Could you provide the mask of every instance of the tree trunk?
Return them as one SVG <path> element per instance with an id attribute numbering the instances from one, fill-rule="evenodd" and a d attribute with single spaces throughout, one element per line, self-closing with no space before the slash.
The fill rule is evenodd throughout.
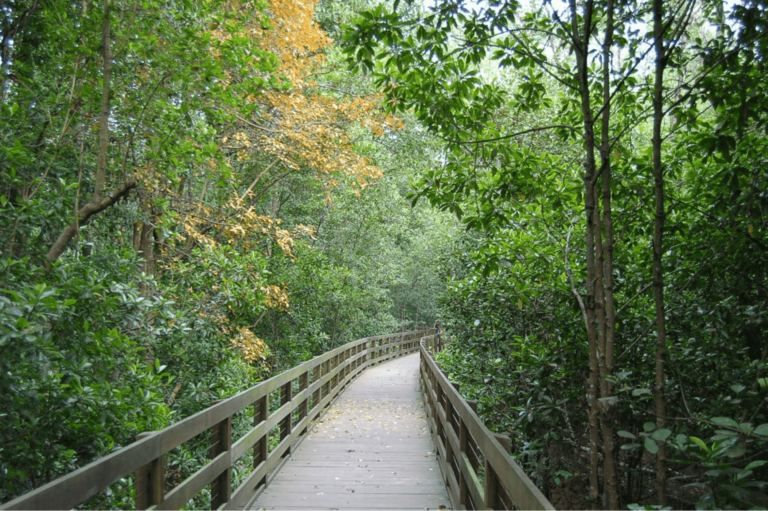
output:
<path id="1" fill-rule="evenodd" d="M 652 284 L 654 297 L 657 332 L 655 393 L 657 424 L 657 429 L 664 428 L 666 424 L 666 405 L 664 368 L 666 355 L 666 333 L 662 259 L 663 243 L 663 232 L 665 220 L 664 201 L 664 179 L 661 156 L 662 143 L 661 128 L 664 114 L 663 109 L 663 78 L 667 60 L 663 40 L 664 33 L 663 18 L 663 0 L 652 0 L 655 55 L 655 78 L 653 96 L 653 112 L 652 159 L 655 190 L 655 222 L 653 244 L 653 255 Z M 667 502 L 666 486 L 667 474 L 665 442 L 659 440 L 656 467 L 656 476 L 657 504 L 665 506 Z"/>
<path id="2" fill-rule="evenodd" d="M 619 500 L 616 445 L 614 432 L 615 404 L 608 398 L 613 398 L 613 385 L 607 377 L 614 374 L 614 350 L 616 313 L 614 303 L 613 278 L 613 242 L 611 192 L 612 169 L 611 165 L 610 116 L 611 86 L 610 77 L 614 22 L 614 0 L 608 0 L 607 14 L 603 52 L 603 97 L 600 153 L 601 157 L 600 178 L 602 182 L 603 216 L 602 223 L 605 239 L 603 245 L 598 244 L 602 273 L 602 286 L 598 277 L 598 291 L 602 298 L 603 331 L 600 340 L 600 361 L 601 421 L 604 450 L 604 490 L 607 496 L 607 508 L 612 509 L 619 509 Z M 595 229 L 599 238 L 600 228 L 599 222 Z M 600 222 L 597 214 L 596 221 Z"/>
<path id="3" fill-rule="evenodd" d="M 596 286 L 597 272 L 595 256 L 595 239 L 594 216 L 596 212 L 596 202 L 594 180 L 596 172 L 594 130 L 594 122 L 590 104 L 588 76 L 588 52 L 591 22 L 592 2 L 587 3 L 585 22 L 585 31 L 583 41 L 580 35 L 576 4 L 575 0 L 570 0 L 571 19 L 574 48 L 577 60 L 577 77 L 581 94 L 581 100 L 584 128 L 584 140 L 586 152 L 584 182 L 585 188 L 586 236 L 586 256 L 587 266 L 586 295 L 587 336 L 590 362 L 587 389 L 589 413 L 590 463 L 590 481 L 589 498 L 593 506 L 598 506 L 599 492 L 599 450 L 600 444 L 598 396 L 598 335 L 596 307 Z"/>

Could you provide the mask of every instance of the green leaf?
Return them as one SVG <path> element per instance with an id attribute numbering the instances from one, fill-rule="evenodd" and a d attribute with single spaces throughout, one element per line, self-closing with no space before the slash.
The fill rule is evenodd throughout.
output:
<path id="1" fill-rule="evenodd" d="M 745 468 L 745 470 L 754 470 L 754 469 L 764 465 L 768 462 L 764 460 L 757 460 L 748 464 Z"/>
<path id="2" fill-rule="evenodd" d="M 761 436 L 767 436 L 768 438 L 768 423 L 766 424 L 762 424 L 757 427 L 753 432 L 754 433 Z"/>
<path id="3" fill-rule="evenodd" d="M 743 444 L 739 444 L 730 447 L 725 451 L 725 455 L 731 458 L 735 458 L 743 456 L 746 452 L 746 448 Z"/>
<path id="4" fill-rule="evenodd" d="M 620 430 L 617 432 L 618 436 L 626 438 L 633 439 L 633 440 L 637 438 L 635 435 L 627 431 L 621 430 Z"/>
<path id="5" fill-rule="evenodd" d="M 645 432 L 649 432 L 654 430 L 656 428 L 656 424 L 652 422 L 645 422 L 643 426 Z"/>
<path id="6" fill-rule="evenodd" d="M 644 447 L 652 454 L 657 454 L 659 449 L 658 446 L 655 441 L 650 438 L 645 437 L 644 442 Z"/>
<path id="7" fill-rule="evenodd" d="M 738 429 L 740 425 L 736 421 L 730 418 L 726 417 L 715 417 L 710 420 L 714 423 L 720 426 L 733 428 Z"/>
<path id="8" fill-rule="evenodd" d="M 709 450 L 706 445 L 704 441 L 699 438 L 691 436 L 692 437 L 689 437 L 690 440 L 704 451 L 709 453 Z"/>
<path id="9" fill-rule="evenodd" d="M 663 428 L 657 430 L 652 434 L 652 438 L 655 440 L 660 441 L 666 441 L 666 440 L 672 433 L 669 429 Z"/>
<path id="10" fill-rule="evenodd" d="M 639 389 L 635 389 L 631 392 L 633 396 L 650 395 L 651 393 L 650 389 L 641 388 Z"/>

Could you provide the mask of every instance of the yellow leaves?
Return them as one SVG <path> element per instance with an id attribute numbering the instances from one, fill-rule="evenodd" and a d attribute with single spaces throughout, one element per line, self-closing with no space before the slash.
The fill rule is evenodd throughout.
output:
<path id="1" fill-rule="evenodd" d="M 259 289 L 264 292 L 267 298 L 265 305 L 271 308 L 277 308 L 284 311 L 288 310 L 290 306 L 289 298 L 285 289 L 275 285 L 268 285 Z"/>
<path id="2" fill-rule="evenodd" d="M 368 185 L 370 180 L 379 178 L 383 174 L 371 161 L 356 154 L 347 130 L 357 123 L 377 135 L 381 135 L 397 126 L 393 119 L 379 119 L 376 104 L 365 99 L 340 100 L 305 91 L 294 91 L 287 93 L 270 92 L 264 96 L 270 108 L 269 115 L 271 119 L 280 119 L 275 129 L 261 135 L 260 144 L 269 154 L 279 159 L 288 169 L 298 169 L 303 165 L 312 167 L 324 175 L 342 174 L 356 179 L 359 185 Z M 330 187 L 340 184 L 339 179 L 325 178 L 324 182 Z"/>
<path id="3" fill-rule="evenodd" d="M 316 239 L 317 232 L 317 228 L 314 226 L 307 226 L 302 224 L 298 224 L 294 230 L 295 237 L 303 236 L 307 236 L 312 239 Z"/>
<path id="4" fill-rule="evenodd" d="M 246 147 L 251 147 L 251 144 L 250 139 L 247 133 L 243 132 L 236 132 L 232 137 L 235 141 L 237 143 Z"/>
<path id="5" fill-rule="evenodd" d="M 272 353 L 263 339 L 256 337 L 251 330 L 245 327 L 240 327 L 235 337 L 231 341 L 232 346 L 240 352 L 247 363 L 262 362 Z"/>

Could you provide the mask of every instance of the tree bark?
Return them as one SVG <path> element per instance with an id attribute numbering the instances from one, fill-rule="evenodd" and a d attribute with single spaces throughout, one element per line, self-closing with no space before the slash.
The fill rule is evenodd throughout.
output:
<path id="1" fill-rule="evenodd" d="M 586 155 L 584 166 L 586 229 L 586 258 L 587 264 L 586 297 L 587 335 L 590 365 L 587 385 L 589 434 L 590 442 L 590 481 L 589 498 L 593 506 L 597 506 L 599 501 L 599 452 L 600 444 L 598 396 L 598 335 L 596 305 L 596 287 L 597 273 L 595 255 L 595 239 L 594 216 L 596 212 L 596 202 L 594 180 L 596 172 L 594 130 L 594 122 L 591 110 L 588 77 L 588 55 L 591 21 L 592 3 L 588 1 L 584 23 L 585 27 L 583 41 L 580 35 L 580 30 L 575 0 L 570 0 L 570 8 L 573 42 L 577 63 L 577 76 L 581 97 Z"/>
<path id="2" fill-rule="evenodd" d="M 614 347 L 616 314 L 614 301 L 613 278 L 613 242 L 611 192 L 611 180 L 612 176 L 610 131 L 611 101 L 611 86 L 610 77 L 614 24 L 614 0 L 608 0 L 607 15 L 603 48 L 603 96 L 600 153 L 601 157 L 600 178 L 602 182 L 603 215 L 602 226 L 605 238 L 604 243 L 599 245 L 602 275 L 602 285 L 598 278 L 598 290 L 602 296 L 601 300 L 603 321 L 600 349 L 600 391 L 602 399 L 601 404 L 601 425 L 604 448 L 604 490 L 607 496 L 607 508 L 612 509 L 619 509 L 617 458 L 614 433 L 615 405 L 608 398 L 613 398 L 613 385 L 607 377 L 613 375 L 615 362 Z M 600 233 L 600 225 L 596 225 L 598 237 Z"/>
<path id="3" fill-rule="evenodd" d="M 653 111 L 652 160 L 655 189 L 655 220 L 653 246 L 652 284 L 654 297 L 657 332 L 655 393 L 657 429 L 665 428 L 666 424 L 665 368 L 666 350 L 666 333 L 662 259 L 663 247 L 663 232 L 665 220 L 664 201 L 665 197 L 663 168 L 661 156 L 662 144 L 661 130 L 664 113 L 663 108 L 663 78 L 667 60 L 664 47 L 663 0 L 652 0 L 655 55 L 655 72 L 653 98 Z M 659 440 L 656 464 L 656 479 L 657 503 L 663 507 L 667 502 L 666 482 L 667 472 L 665 442 Z"/>

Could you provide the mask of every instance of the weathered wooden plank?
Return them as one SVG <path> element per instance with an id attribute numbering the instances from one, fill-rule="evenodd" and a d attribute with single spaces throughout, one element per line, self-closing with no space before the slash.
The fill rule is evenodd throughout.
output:
<path id="1" fill-rule="evenodd" d="M 266 491 L 259 498 L 259 508 L 276 509 L 287 507 L 330 508 L 383 509 L 439 509 L 441 505 L 446 509 L 451 505 L 444 492 L 432 494 L 388 494 L 384 497 L 378 494 L 360 493 L 349 491 L 344 494 L 319 492 L 306 494 L 299 493 L 275 494 Z"/>

